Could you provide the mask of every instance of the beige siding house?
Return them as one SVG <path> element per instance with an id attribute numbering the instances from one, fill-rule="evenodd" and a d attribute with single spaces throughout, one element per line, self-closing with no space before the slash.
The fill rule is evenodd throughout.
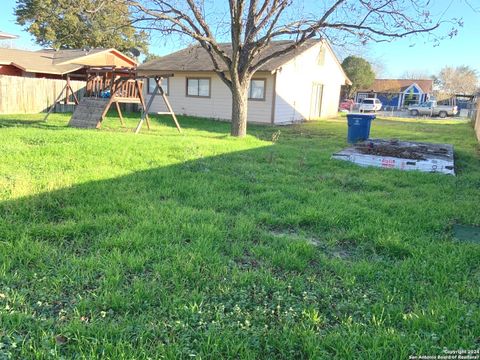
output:
<path id="1" fill-rule="evenodd" d="M 324 40 L 310 40 L 292 53 L 277 57 L 259 69 L 253 77 L 249 92 L 248 121 L 256 123 L 285 124 L 307 120 L 332 117 L 337 115 L 341 86 L 350 83 L 329 44 Z M 208 54 L 200 46 L 194 46 L 139 66 L 138 70 L 141 75 L 173 74 L 173 76 L 163 81 L 170 101 L 176 113 L 225 120 L 231 119 L 232 100 L 230 90 L 215 73 Z M 290 41 L 273 42 L 264 52 L 263 56 L 290 45 Z M 153 113 L 167 111 L 161 97 L 157 96 L 149 110 Z M 149 78 L 145 86 L 147 103 L 154 89 L 154 81 Z M 230 44 L 222 44 L 227 53 Z"/>

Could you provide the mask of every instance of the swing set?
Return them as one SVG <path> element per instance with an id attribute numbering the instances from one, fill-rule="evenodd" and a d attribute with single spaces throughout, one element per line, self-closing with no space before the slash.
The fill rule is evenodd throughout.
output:
<path id="1" fill-rule="evenodd" d="M 46 121 L 56 104 L 65 96 L 65 104 L 72 104 L 77 105 L 68 126 L 84 128 L 99 128 L 111 106 L 115 104 L 122 126 L 125 124 L 120 104 L 139 104 L 141 111 L 141 117 L 134 131 L 135 135 L 139 133 L 144 122 L 150 131 L 150 124 L 149 111 L 157 95 L 161 96 L 168 111 L 157 113 L 171 116 L 178 131 L 182 132 L 177 118 L 162 86 L 162 80 L 173 76 L 173 74 L 157 74 L 146 76 L 139 76 L 135 68 L 97 67 L 88 67 L 86 71 L 86 91 L 80 102 L 70 85 L 70 78 L 67 74 L 66 84 L 55 102 L 49 110 L 44 120 Z M 153 78 L 155 82 L 155 88 L 146 104 L 143 92 L 144 79 Z M 70 100 L 72 94 L 73 101 Z"/>

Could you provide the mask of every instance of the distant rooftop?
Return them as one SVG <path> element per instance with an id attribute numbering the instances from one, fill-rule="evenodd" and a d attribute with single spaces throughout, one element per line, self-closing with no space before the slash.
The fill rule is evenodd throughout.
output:
<path id="1" fill-rule="evenodd" d="M 421 89 L 425 93 L 431 93 L 433 88 L 433 79 L 375 79 L 374 83 L 368 88 L 359 90 L 364 92 L 368 91 L 379 92 L 388 92 L 386 93 L 395 92 L 402 92 L 404 91 L 413 84 L 417 84 Z"/>
<path id="2" fill-rule="evenodd" d="M 7 39 L 17 39 L 18 37 L 19 36 L 7 33 L 0 31 L 0 40 Z"/>

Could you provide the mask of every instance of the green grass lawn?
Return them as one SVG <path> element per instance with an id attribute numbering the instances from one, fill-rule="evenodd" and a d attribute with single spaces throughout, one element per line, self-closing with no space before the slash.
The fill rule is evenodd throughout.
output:
<path id="1" fill-rule="evenodd" d="M 0 116 L 0 359 L 88 358 L 119 359 L 197 358 L 202 359 L 407 359 L 409 355 L 437 355 L 444 349 L 475 349 L 480 347 L 480 245 L 453 239 L 452 224 L 480 225 L 480 148 L 468 123 L 451 120 L 373 121 L 372 137 L 451 143 L 455 146 L 457 176 L 367 168 L 329 159 L 332 153 L 346 146 L 345 118 L 282 128 L 251 126 L 245 140 L 228 137 L 229 124 L 179 116 L 184 132 L 178 135 L 169 118 L 154 118 L 152 130 L 135 136 L 131 131 L 137 120 L 133 114 L 127 121 L 128 129 L 121 129 L 117 117 L 108 118 L 100 131 L 66 128 L 69 115 L 52 115 L 48 123 L 42 122 L 42 115 Z"/>

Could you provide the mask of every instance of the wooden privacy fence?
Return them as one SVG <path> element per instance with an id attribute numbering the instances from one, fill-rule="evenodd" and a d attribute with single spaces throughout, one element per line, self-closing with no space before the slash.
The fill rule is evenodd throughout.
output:
<path id="1" fill-rule="evenodd" d="M 26 114 L 37 113 L 47 111 L 55 101 L 66 84 L 66 80 L 60 80 L 37 78 L 31 78 L 12 76 L 0 76 L 0 114 Z M 86 81 L 70 81 L 71 87 L 79 99 L 82 97 L 85 91 Z M 57 104 L 55 111 L 62 112 L 70 112 L 74 110 L 72 105 Z"/>

